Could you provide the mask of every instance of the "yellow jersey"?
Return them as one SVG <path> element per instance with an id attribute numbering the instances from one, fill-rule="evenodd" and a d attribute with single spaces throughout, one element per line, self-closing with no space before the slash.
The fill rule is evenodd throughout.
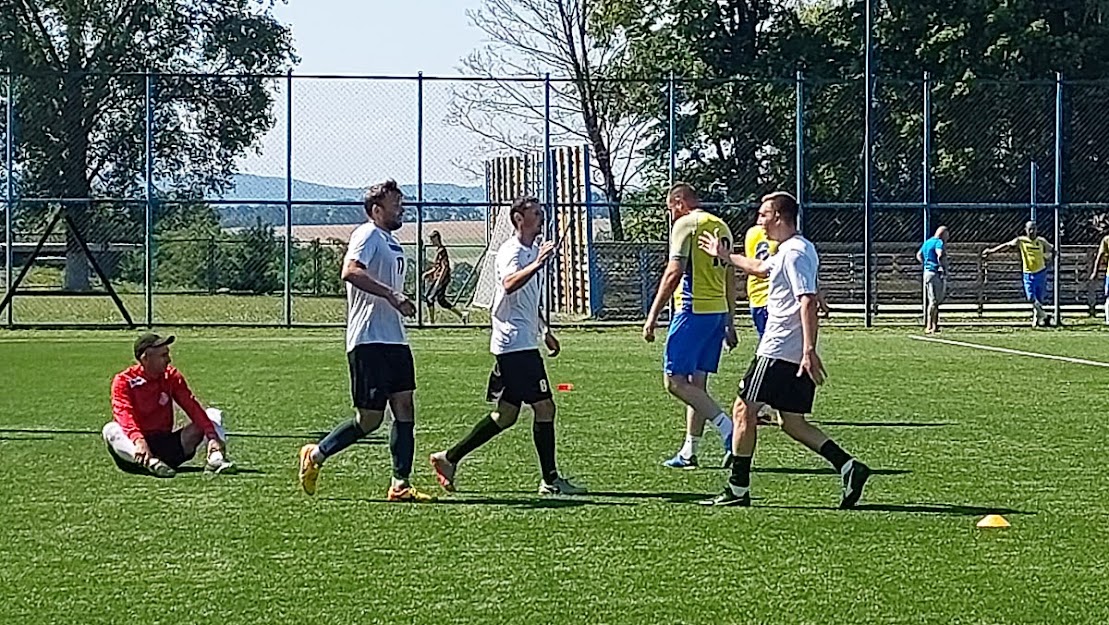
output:
<path id="1" fill-rule="evenodd" d="M 745 236 L 745 256 L 763 261 L 767 260 L 771 256 L 777 253 L 778 243 L 769 239 L 764 228 L 757 225 L 748 229 Z M 747 276 L 747 291 L 750 308 L 761 308 L 767 306 L 769 290 L 769 279 L 753 276 Z"/>
<path id="2" fill-rule="evenodd" d="M 702 251 L 697 244 L 702 233 L 709 232 L 721 239 L 727 247 L 731 248 L 733 240 L 731 231 L 723 220 L 699 208 L 675 221 L 673 225 L 670 241 L 670 259 L 683 261 L 684 269 L 680 284 L 674 295 L 674 311 L 679 312 L 691 312 L 697 314 L 713 314 L 726 313 L 728 309 L 726 282 L 729 272 L 727 266 L 718 259 Z"/>
<path id="3" fill-rule="evenodd" d="M 1022 262 L 1024 273 L 1037 273 L 1045 269 L 1046 265 L 1045 259 L 1046 257 L 1047 243 L 1041 236 L 1031 240 L 1028 236 L 1021 236 L 1017 238 L 1017 242 Z"/>

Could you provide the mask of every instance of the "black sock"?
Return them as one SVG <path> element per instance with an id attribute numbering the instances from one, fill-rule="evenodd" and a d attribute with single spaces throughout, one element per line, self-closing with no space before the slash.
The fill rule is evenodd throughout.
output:
<path id="1" fill-rule="evenodd" d="M 501 427 L 494 421 L 491 415 L 486 415 L 459 443 L 447 451 L 446 456 L 449 462 L 456 464 L 473 451 L 493 438 L 502 431 Z"/>
<path id="2" fill-rule="evenodd" d="M 391 428 L 389 445 L 392 458 L 394 479 L 407 482 L 411 474 L 413 464 L 414 448 L 414 421 L 394 421 Z"/>
<path id="3" fill-rule="evenodd" d="M 556 455 L 555 430 L 553 422 L 540 422 L 536 421 L 533 425 L 533 433 L 534 443 L 539 456 L 542 478 L 547 484 L 551 484 L 559 477 L 556 465 Z"/>
<path id="4" fill-rule="evenodd" d="M 337 426 L 318 444 L 318 448 L 321 455 L 326 458 L 338 453 L 350 446 L 363 437 L 365 433 L 354 418 Z"/>
<path id="5" fill-rule="evenodd" d="M 837 471 L 842 471 L 843 466 L 851 459 L 851 456 L 841 448 L 833 441 L 829 438 L 822 446 L 819 451 L 820 455 L 831 463 Z"/>
<path id="6" fill-rule="evenodd" d="M 729 481 L 732 485 L 740 487 L 750 487 L 750 473 L 752 462 L 752 457 L 735 456 L 733 462 L 731 469 L 731 475 Z"/>

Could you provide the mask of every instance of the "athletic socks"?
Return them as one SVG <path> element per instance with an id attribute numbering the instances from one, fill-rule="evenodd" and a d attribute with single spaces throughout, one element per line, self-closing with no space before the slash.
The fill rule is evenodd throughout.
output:
<path id="1" fill-rule="evenodd" d="M 750 485 L 750 475 L 752 460 L 752 456 L 736 456 L 733 461 L 729 483 L 734 486 L 747 489 Z"/>
<path id="2" fill-rule="evenodd" d="M 691 436 L 693 435 L 687 435 L 683 445 L 678 453 L 681 458 L 688 460 L 696 456 L 701 437 Z"/>
<path id="3" fill-rule="evenodd" d="M 733 431 L 733 423 L 731 417 L 723 412 L 719 412 L 710 422 L 718 432 L 721 438 L 725 453 L 731 452 L 731 443 Z"/>
<path id="4" fill-rule="evenodd" d="M 494 421 L 492 415 L 485 415 L 475 426 L 460 442 L 446 452 L 446 459 L 455 465 L 467 455 L 493 438 L 502 431 L 501 427 Z"/>
<path id="5" fill-rule="evenodd" d="M 556 451 L 554 422 L 540 422 L 536 421 L 533 425 L 533 433 L 534 443 L 538 454 L 543 482 L 553 484 L 559 477 L 556 465 Z"/>
<path id="6" fill-rule="evenodd" d="M 347 448 L 363 437 L 365 433 L 359 425 L 356 419 L 351 419 L 332 430 L 318 445 L 316 450 L 313 454 L 312 461 L 318 465 L 322 464 L 327 458 Z"/>
<path id="7" fill-rule="evenodd" d="M 414 421 L 394 421 L 391 428 L 389 443 L 392 459 L 394 480 L 407 482 L 411 474 L 413 464 L 414 448 Z"/>
<path id="8" fill-rule="evenodd" d="M 831 463 L 837 471 L 842 472 L 844 465 L 851 460 L 851 456 L 841 448 L 833 441 L 829 438 L 821 447 L 819 451 L 820 455 Z"/>

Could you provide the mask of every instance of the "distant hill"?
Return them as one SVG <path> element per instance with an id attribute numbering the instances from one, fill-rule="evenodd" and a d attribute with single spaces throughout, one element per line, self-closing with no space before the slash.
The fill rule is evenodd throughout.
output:
<path id="1" fill-rule="evenodd" d="M 294 225 L 319 225 L 361 223 L 366 218 L 360 203 L 364 189 L 328 186 L 294 179 L 292 186 L 292 201 L 335 201 L 335 204 L 294 206 L 293 221 Z M 424 212 L 426 221 L 479 221 L 484 219 L 484 207 L 465 205 L 485 202 L 484 188 L 440 183 L 424 183 L 424 200 L 430 202 L 455 202 L 463 206 L 426 207 Z M 213 200 L 248 201 L 284 201 L 286 197 L 286 182 L 285 178 L 238 174 L 233 177 L 233 187 L 226 193 Z M 218 207 L 223 227 L 248 227 L 260 221 L 265 224 L 276 225 L 284 222 L 284 207 L 265 204 L 238 204 Z M 408 198 L 416 199 L 418 190 L 416 185 L 399 185 Z M 405 217 L 405 221 L 416 221 L 415 211 L 408 211 Z"/>

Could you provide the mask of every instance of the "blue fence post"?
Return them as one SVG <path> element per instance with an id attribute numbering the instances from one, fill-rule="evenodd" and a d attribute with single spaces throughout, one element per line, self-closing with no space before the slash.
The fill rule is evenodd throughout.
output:
<path id="1" fill-rule="evenodd" d="M 873 324 L 873 312 L 872 239 L 872 200 L 873 156 L 872 152 L 873 142 L 874 69 L 872 34 L 873 28 L 873 13 L 872 0 L 866 0 L 865 57 L 864 119 L 865 123 L 864 152 L 864 237 L 863 245 L 864 265 L 864 325 L 869 329 Z"/>
<path id="2" fill-rule="evenodd" d="M 804 153 L 804 73 L 799 69 L 796 73 L 795 86 L 795 97 L 796 101 L 795 120 L 795 193 L 798 206 L 798 230 L 803 233 L 806 213 L 805 204 L 805 179 L 806 175 Z"/>
<path id="3" fill-rule="evenodd" d="M 144 270 L 145 322 L 146 327 L 153 326 L 154 313 L 153 302 L 154 240 L 153 242 L 155 200 L 154 193 L 154 112 L 153 108 L 154 96 L 154 77 L 149 68 L 145 74 L 145 95 L 144 99 L 145 117 L 145 191 L 144 214 Z"/>
<path id="4" fill-rule="evenodd" d="M 286 327 L 291 327 L 293 318 L 292 303 L 292 257 L 293 245 L 292 241 L 293 205 L 293 176 L 292 172 L 293 162 L 293 147 L 292 112 L 293 106 L 292 87 L 293 83 L 292 79 L 293 73 L 291 68 L 286 74 L 286 124 L 285 203 L 284 218 L 285 222 L 284 269 L 284 322 Z"/>
<path id="5" fill-rule="evenodd" d="M 932 218 L 931 177 L 932 129 L 931 81 L 929 72 L 925 71 L 923 77 L 923 130 L 922 179 L 922 196 L 923 228 L 922 239 L 927 240 L 933 232 Z M 922 311 L 925 323 L 927 321 L 927 298 L 926 293 L 922 287 Z"/>
<path id="6" fill-rule="evenodd" d="M 593 233 L 594 215 L 593 195 L 590 175 L 591 169 L 590 149 L 587 144 L 583 151 L 583 167 L 585 178 L 584 185 L 585 195 L 584 199 L 586 216 L 586 246 L 588 251 L 589 301 L 589 317 L 594 318 L 599 314 L 603 300 L 604 286 L 600 275 L 600 271 Z"/>
<path id="7" fill-rule="evenodd" d="M 1030 162 L 1030 221 L 1037 222 L 1038 193 L 1038 165 L 1034 160 Z"/>
<path id="8" fill-rule="evenodd" d="M 417 242 L 416 246 L 417 262 L 417 277 L 416 282 L 417 304 L 417 327 L 424 327 L 424 286 L 423 282 L 424 262 L 424 236 L 423 232 L 424 216 L 423 150 L 424 144 L 423 136 L 424 126 L 424 79 L 422 71 L 417 74 L 417 113 L 416 146 L 417 209 Z"/>
<path id="9" fill-rule="evenodd" d="M 13 214 L 15 206 L 14 199 L 14 135 L 15 129 L 14 74 L 8 73 L 6 91 L 5 172 L 6 176 L 5 193 L 6 208 L 5 213 L 5 285 L 6 291 L 11 291 L 13 280 L 13 267 L 14 257 L 13 248 L 14 240 L 13 229 L 14 223 Z M 11 328 L 14 324 L 14 300 L 8 306 L 6 311 L 7 325 Z"/>
<path id="10" fill-rule="evenodd" d="M 1053 303 L 1055 324 L 1062 325 L 1060 281 L 1062 224 L 1063 181 L 1064 125 L 1064 78 L 1061 72 L 1056 73 L 1055 143 L 1054 208 L 1054 240 L 1055 252 L 1053 256 Z"/>

